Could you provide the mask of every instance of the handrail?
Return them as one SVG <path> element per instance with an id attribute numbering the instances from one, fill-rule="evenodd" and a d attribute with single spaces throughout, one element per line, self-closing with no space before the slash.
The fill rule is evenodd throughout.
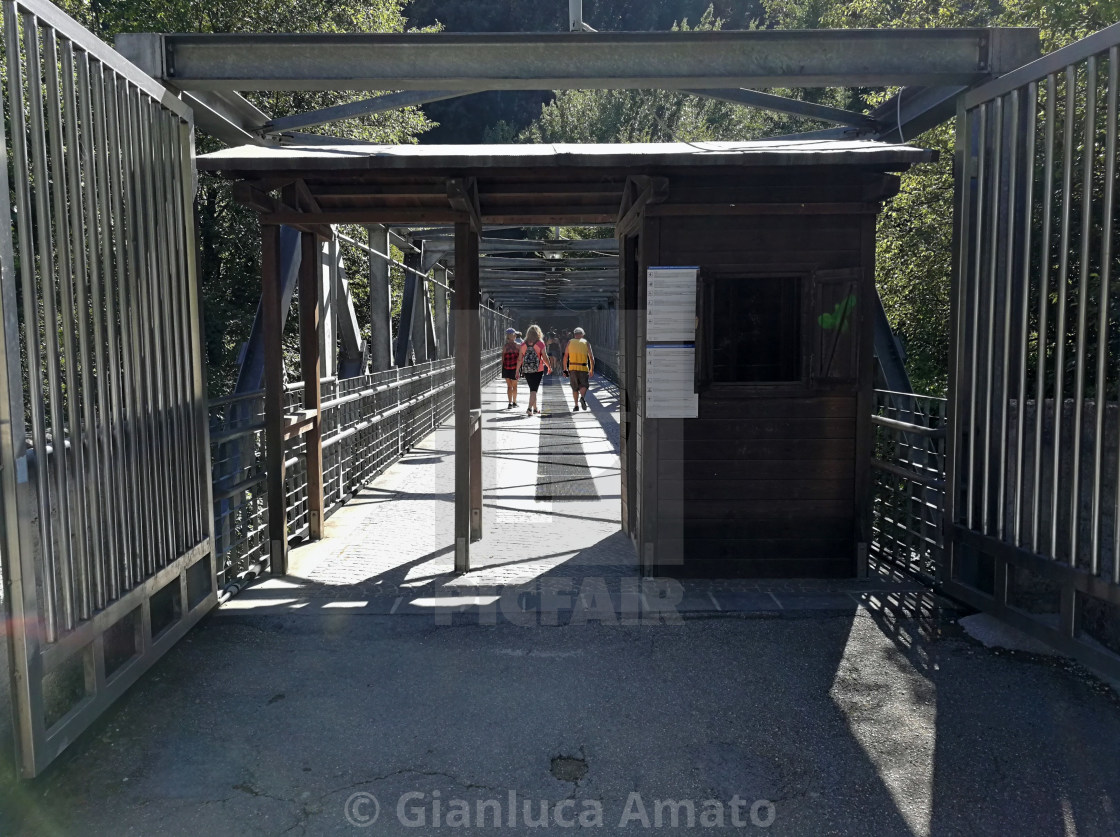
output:
<path id="1" fill-rule="evenodd" d="M 914 424 L 878 415 L 871 415 L 872 423 L 909 433 L 935 439 L 945 438 L 947 431 L 944 426 L 933 428 L 927 426 Z"/>
<path id="2" fill-rule="evenodd" d="M 52 3 L 45 0 L 3 0 L 23 12 L 30 14 L 73 43 L 75 48 L 85 51 L 89 56 L 119 75 L 157 101 L 165 108 L 193 127 L 193 112 L 171 92 L 153 79 L 134 64 Z"/>

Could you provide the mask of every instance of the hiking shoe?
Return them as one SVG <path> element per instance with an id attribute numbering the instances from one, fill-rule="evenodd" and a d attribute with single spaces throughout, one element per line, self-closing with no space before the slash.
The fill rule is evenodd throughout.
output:
<path id="1" fill-rule="evenodd" d="M 589 409 L 586 401 L 585 398 L 581 397 L 580 399 L 580 403 L 582 407 L 585 411 Z"/>

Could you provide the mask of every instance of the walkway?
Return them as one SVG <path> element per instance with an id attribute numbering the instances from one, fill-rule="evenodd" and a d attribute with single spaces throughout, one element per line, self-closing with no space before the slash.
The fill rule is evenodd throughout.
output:
<path id="1" fill-rule="evenodd" d="M 639 586 L 629 542 L 618 530 L 617 423 L 611 391 L 598 390 L 589 413 L 570 414 L 555 380 L 545 392 L 545 416 L 537 420 L 506 410 L 500 381 L 486 388 L 487 537 L 472 549 L 477 570 L 459 579 L 450 575 L 450 435 L 442 430 L 392 468 L 330 521 L 331 539 L 294 550 L 291 576 L 254 585 L 218 611 L 173 651 L 39 781 L 10 790 L 0 809 L 0 834 L 115 835 L 426 834 L 467 821 L 496 833 L 529 834 L 544 805 L 549 833 L 569 833 L 568 822 L 602 834 L 637 833 L 660 825 L 670 833 L 869 834 L 1120 834 L 1120 703 L 1115 694 L 1075 668 L 1039 657 L 990 651 L 963 637 L 952 613 L 915 589 L 891 580 L 842 584 L 695 584 L 680 588 Z"/>

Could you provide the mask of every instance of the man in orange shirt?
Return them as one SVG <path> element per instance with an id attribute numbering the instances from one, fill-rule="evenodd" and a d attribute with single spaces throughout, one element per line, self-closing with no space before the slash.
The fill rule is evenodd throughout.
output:
<path id="1" fill-rule="evenodd" d="M 572 338 L 565 347 L 562 366 L 568 373 L 573 394 L 573 412 L 579 411 L 581 407 L 585 410 L 589 409 L 586 400 L 586 395 L 590 379 L 594 370 L 594 357 L 590 344 L 585 338 L 585 331 L 578 326 L 573 332 Z"/>

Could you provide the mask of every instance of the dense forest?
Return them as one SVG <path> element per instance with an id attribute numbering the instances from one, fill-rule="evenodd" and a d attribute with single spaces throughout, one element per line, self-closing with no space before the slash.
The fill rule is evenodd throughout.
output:
<path id="1" fill-rule="evenodd" d="M 761 138 L 822 127 L 811 122 L 662 90 L 485 93 L 321 127 L 323 132 L 378 142 L 614 142 Z M 66 10 L 107 41 L 122 31 L 241 32 L 393 32 L 409 30 L 561 32 L 566 28 L 567 2 L 557 0 L 206 0 L 57 0 Z M 1119 0 L 716 0 L 584 0 L 584 19 L 599 31 L 837 27 L 1038 26 L 1045 50 L 1052 50 L 1120 19 Z M 906 140 L 942 151 L 941 163 L 921 166 L 904 176 L 902 189 L 880 218 L 876 276 L 891 322 L 906 348 L 912 381 L 918 391 L 941 394 L 946 384 L 949 268 L 952 207 L 952 124 Z M 203 176 L 199 192 L 200 265 L 207 322 L 207 350 L 212 393 L 226 392 L 232 382 L 240 347 L 248 335 L 259 294 L 259 242 L 254 215 L 236 204 L 223 182 Z M 358 94 L 254 94 L 253 99 L 267 112 L 280 116 L 362 97 Z M 771 91 L 866 112 L 894 91 L 869 89 Z M 364 258 L 356 251 L 346 252 L 358 304 L 365 303 Z M 200 153 L 219 147 L 213 140 L 201 137 Z"/>

